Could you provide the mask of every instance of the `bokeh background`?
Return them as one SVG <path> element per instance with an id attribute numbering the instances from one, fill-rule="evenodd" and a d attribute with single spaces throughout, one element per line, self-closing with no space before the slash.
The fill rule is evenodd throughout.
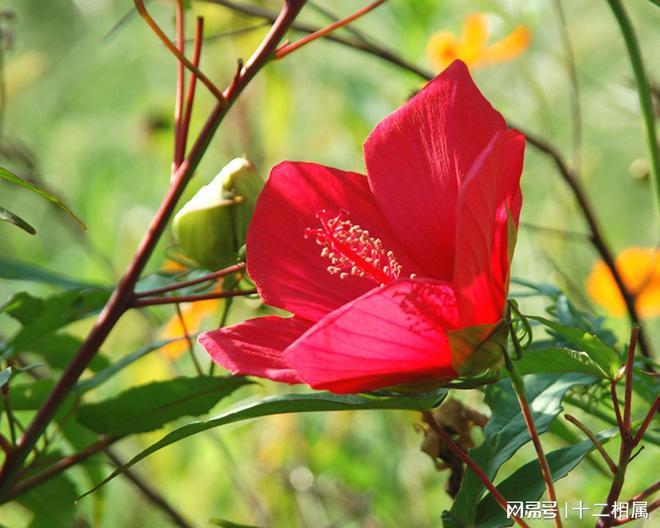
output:
<path id="1" fill-rule="evenodd" d="M 84 233 L 70 219 L 35 196 L 0 182 L 1 202 L 26 218 L 39 232 L 34 238 L 7 224 L 0 224 L 0 258 L 12 258 L 97 284 L 114 284 L 133 253 L 168 184 L 171 159 L 175 61 L 131 9 L 130 0 L 0 0 L 0 9 L 13 11 L 15 19 L 2 25 L 13 33 L 13 47 L 5 51 L 0 164 L 37 181 L 64 199 L 89 227 Z M 635 84 L 620 33 L 606 3 L 586 0 L 563 1 L 567 24 L 563 29 L 553 0 L 433 1 L 391 0 L 355 25 L 411 62 L 431 70 L 425 47 L 439 29 L 459 34 L 463 17 L 477 11 L 487 14 L 495 40 L 523 24 L 531 33 L 531 46 L 513 61 L 472 70 L 480 89 L 508 119 L 553 141 L 570 160 L 579 158 L 583 180 L 611 245 L 617 252 L 629 246 L 655 247 L 659 240 L 649 180 L 644 174 L 646 150 Z M 207 527 L 212 517 L 253 525 L 285 527 L 433 527 L 451 501 L 442 488 L 446 477 L 419 448 L 422 438 L 413 425 L 419 420 L 413 412 L 370 412 L 270 417 L 205 433 L 155 454 L 136 469 L 194 524 Z M 234 156 L 246 155 L 265 178 L 272 166 L 283 159 L 308 160 L 363 172 L 362 143 L 373 126 L 423 84 L 420 78 L 374 57 L 330 42 L 318 41 L 264 69 L 221 126 L 186 195 L 190 196 Z M 522 226 L 512 274 L 517 277 L 560 285 L 582 308 L 591 306 L 584 283 L 598 256 L 584 238 Z M 528 146 L 523 181 L 523 223 L 585 234 L 585 225 L 572 196 L 548 158 Z M 116 479 L 100 493 L 84 499 L 78 506 L 88 525 L 108 527 L 160 527 L 169 522 L 122 479 Z M 162 308 L 126 315 L 101 350 L 113 360 L 158 339 L 174 308 Z M 210 39 L 204 44 L 202 68 L 223 86 L 231 79 L 237 57 L 247 58 L 268 28 L 261 26 L 239 35 Z M 193 372 L 189 357 L 172 358 L 157 352 L 143 358 L 90 396 L 98 399 L 140 383 Z M 660 83 L 660 64 L 653 58 L 660 46 L 660 10 L 649 1 L 626 2 L 642 43 L 650 78 Z M 587 464 L 558 484 L 559 496 L 591 503 L 603 500 L 609 481 Z M 261 21 L 206 2 L 194 1 L 189 12 L 205 16 L 207 36 L 256 25 Z M 573 138 L 575 118 L 563 31 L 569 31 L 576 58 L 582 117 L 582 144 L 576 153 Z M 632 467 L 624 497 L 657 479 L 657 451 L 643 454 L 650 463 Z M 12 528 L 30 525 L 31 512 L 17 504 L 0 506 L 0 524 Z M 219 407 L 289 389 L 268 382 L 242 389 Z M 21 289 L 44 295 L 50 287 L 14 281 L 0 281 L 0 300 Z M 164 28 L 173 31 L 172 3 L 153 0 L 149 7 Z M 163 430 L 121 442 L 120 451 L 128 456 L 162 436 Z M 213 100 L 200 84 L 191 130 L 197 130 Z M 255 299 L 238 301 L 230 319 L 236 321 L 264 310 Z M 162 269 L 174 240 L 168 232 L 150 264 L 150 271 Z M 86 474 L 76 468 L 68 473 L 80 493 L 91 487 Z M 322 3 L 338 15 L 357 9 L 351 0 Z M 310 5 L 300 18 L 320 26 L 328 20 Z M 623 336 L 628 330 L 625 318 L 610 317 L 607 324 Z M 13 320 L 0 314 L 0 339 L 15 330 Z M 473 391 L 461 396 L 482 411 L 481 394 Z M 660 335 L 658 318 L 646 321 L 654 342 Z M 220 303 L 202 327 L 218 325 Z M 76 324 L 71 331 L 84 336 L 92 321 Z M 543 311 L 542 302 L 525 303 L 526 311 Z M 546 434 L 548 446 L 562 446 L 562 439 Z M 515 460 L 532 459 L 530 449 L 522 449 Z M 571 526 L 593 526 L 593 520 L 572 520 Z M 100 458 L 96 462 L 105 472 L 111 468 Z M 277 1 L 258 3 L 277 10 Z"/>

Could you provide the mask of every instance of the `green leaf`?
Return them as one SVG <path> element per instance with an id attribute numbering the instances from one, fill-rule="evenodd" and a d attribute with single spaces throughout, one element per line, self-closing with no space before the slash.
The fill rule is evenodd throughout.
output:
<path id="1" fill-rule="evenodd" d="M 539 500 L 545 489 L 545 483 L 542 477 L 538 460 L 533 460 L 517 470 L 510 476 L 499 484 L 497 488 L 508 501 L 519 501 L 526 502 Z M 588 453 L 594 449 L 593 443 L 589 439 L 585 441 L 558 449 L 547 454 L 547 459 L 554 482 L 561 479 L 577 466 Z M 476 507 L 476 525 L 480 528 L 499 528 L 513 525 L 513 521 L 507 518 L 505 513 L 489 493 Z M 603 444 L 618 435 L 618 429 L 612 429 L 598 434 L 598 439 Z"/>
<path id="2" fill-rule="evenodd" d="M 28 528 L 70 528 L 76 525 L 75 517 L 76 511 L 76 499 L 78 492 L 72 480 L 65 473 L 61 473 L 28 491 L 20 496 L 15 500 L 28 509 L 33 516 Z"/>
<path id="3" fill-rule="evenodd" d="M 184 337 L 164 340 L 152 343 L 140 349 L 125 356 L 121 359 L 105 368 L 92 377 L 80 382 L 76 386 L 77 390 L 84 392 L 97 387 L 134 362 L 148 354 L 173 342 L 179 341 L 188 338 Z M 194 333 L 191 337 L 195 335 Z"/>
<path id="4" fill-rule="evenodd" d="M 509 380 L 504 380 L 488 387 L 486 391 L 486 402 L 493 412 L 484 430 L 485 438 L 481 445 L 469 451 L 471 457 L 490 479 L 494 479 L 501 465 L 511 458 L 519 448 L 531 440 L 514 391 Z M 545 432 L 562 409 L 561 404 L 563 397 L 570 388 L 593 383 L 596 378 L 587 375 L 571 373 L 560 375 L 546 374 L 528 375 L 523 378 L 534 422 L 539 434 Z M 471 472 L 467 470 L 463 483 L 450 512 L 451 516 L 463 526 L 475 526 L 474 521 L 476 512 L 474 507 L 485 489 L 481 481 Z"/>
<path id="5" fill-rule="evenodd" d="M 5 208 L 0 206 L 0 221 L 8 222 L 20 228 L 28 233 L 32 235 L 36 234 L 36 230 L 26 221 L 17 215 L 13 213 Z"/>
<path id="6" fill-rule="evenodd" d="M 371 395 L 340 395 L 324 392 L 274 396 L 230 410 L 210 419 L 191 423 L 175 429 L 128 461 L 124 466 L 118 468 L 95 487 L 82 496 L 88 495 L 143 459 L 167 446 L 198 433 L 224 425 L 254 418 L 278 414 L 331 411 L 372 410 L 384 409 L 399 410 L 428 410 L 440 404 L 447 394 L 447 389 L 440 389 L 431 393 L 416 395 L 377 396 Z"/>
<path id="7" fill-rule="evenodd" d="M 33 192 L 46 199 L 58 207 L 69 215 L 84 229 L 87 228 L 80 218 L 75 215 L 60 199 L 48 193 L 36 185 L 23 179 L 0 166 L 0 178 L 20 186 Z"/>
<path id="8" fill-rule="evenodd" d="M 587 353 L 593 362 L 599 366 L 609 379 L 612 379 L 617 373 L 621 365 L 621 360 L 617 351 L 604 342 L 596 335 L 588 331 L 560 324 L 541 317 L 529 317 L 538 321 L 572 345 L 578 347 L 579 351 L 583 351 Z"/>
<path id="9" fill-rule="evenodd" d="M 30 411 L 39 409 L 43 403 L 52 391 L 55 384 L 53 380 L 45 378 L 29 382 L 19 383 L 12 383 L 10 386 L 10 399 L 13 411 Z M 57 419 L 68 414 L 76 403 L 76 394 L 70 393 L 58 410 L 56 417 Z"/>
<path id="10" fill-rule="evenodd" d="M 51 333 L 41 337 L 35 335 L 35 340 L 30 342 L 28 346 L 23 346 L 18 349 L 14 349 L 15 352 L 31 352 L 36 354 L 42 358 L 51 367 L 57 369 L 64 369 L 68 366 L 79 350 L 82 343 L 81 339 L 66 333 Z M 98 352 L 91 361 L 89 367 L 94 373 L 109 367 L 110 362 L 106 357 Z"/>
<path id="11" fill-rule="evenodd" d="M 77 281 L 61 275 L 49 272 L 38 267 L 13 260 L 0 258 L 0 278 L 12 280 L 20 280 L 37 282 L 54 285 L 64 288 L 82 288 L 99 287 L 95 285 Z"/>
<path id="12" fill-rule="evenodd" d="M 47 334 L 73 322 L 87 317 L 96 313 L 104 306 L 110 294 L 109 290 L 98 288 L 88 288 L 86 289 L 68 290 L 51 296 L 45 299 L 36 298 L 25 292 L 20 292 L 12 296 L 0 309 L 20 322 L 24 326 L 9 341 L 5 348 L 13 352 L 30 350 L 34 343 L 46 338 Z"/>
<path id="13" fill-rule="evenodd" d="M 219 526 L 223 528 L 261 528 L 256 526 L 235 523 L 227 520 L 221 519 L 210 519 L 209 522 L 214 525 Z"/>
<path id="14" fill-rule="evenodd" d="M 169 422 L 184 416 L 198 416 L 206 413 L 219 401 L 239 388 L 252 382 L 244 378 L 236 377 L 181 377 L 131 388 L 110 399 L 99 402 L 82 405 L 78 410 L 78 420 L 84 425 L 98 434 L 109 434 L 120 436 L 151 431 L 159 428 Z"/>
<path id="15" fill-rule="evenodd" d="M 590 374 L 604 378 L 609 378 L 609 375 L 585 352 L 562 347 L 553 347 L 536 350 L 529 350 L 525 351 L 521 359 L 515 363 L 516 367 L 520 374 L 553 373 L 572 372 Z"/>

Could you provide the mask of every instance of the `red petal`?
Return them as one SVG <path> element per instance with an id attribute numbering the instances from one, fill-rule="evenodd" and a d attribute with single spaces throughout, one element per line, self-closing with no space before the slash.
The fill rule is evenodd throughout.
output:
<path id="1" fill-rule="evenodd" d="M 458 190 L 474 161 L 498 131 L 507 129 L 502 117 L 481 94 L 473 82 L 466 66 L 461 61 L 455 61 L 406 104 L 382 120 L 372 132 L 365 144 L 365 157 L 369 181 L 378 202 L 398 237 L 409 253 L 423 268 L 427 276 L 449 281 L 452 275 L 454 258 L 455 207 Z"/>
<path id="2" fill-rule="evenodd" d="M 287 383 L 300 383 L 300 379 L 294 370 L 290 368 L 283 357 L 283 350 L 298 338 L 310 327 L 313 323 L 294 317 L 285 318 L 274 316 L 267 316 L 245 321 L 236 325 L 201 334 L 198 339 L 200 343 L 207 351 L 215 362 L 237 375 L 251 375 Z"/>
<path id="3" fill-rule="evenodd" d="M 459 298 L 463 324 L 467 326 L 494 323 L 502 318 L 509 282 L 509 241 L 513 244 L 516 240 L 509 240 L 508 228 L 509 216 L 514 223 L 513 237 L 517 228 L 522 200 L 519 182 L 522 170 L 525 143 L 524 136 L 514 129 L 497 135 L 475 162 L 460 192 L 458 199 L 455 272 L 452 284 Z"/>
<path id="4" fill-rule="evenodd" d="M 351 222 L 365 228 L 374 236 L 380 238 L 385 248 L 393 251 L 406 274 L 418 272 L 393 236 L 369 189 L 367 179 L 362 175 L 309 163 L 284 162 L 274 168 L 258 200 L 247 238 L 247 264 L 249 273 L 266 303 L 311 320 L 318 320 L 327 313 L 358 297 L 377 285 L 370 279 L 350 276 L 343 279 L 326 271 L 331 261 L 321 256 L 321 249 L 313 237 L 305 238 L 305 229 L 321 227 L 316 215 L 325 208 L 331 217 L 343 210 L 348 211 Z"/>
<path id="5" fill-rule="evenodd" d="M 387 386 L 455 377 L 446 331 L 457 326 L 457 310 L 454 295 L 450 287 L 437 281 L 422 279 L 401 279 L 381 288 L 377 288 L 326 316 L 286 350 L 285 359 L 298 373 L 301 379 L 316 389 L 327 389 L 336 393 L 358 392 Z"/>

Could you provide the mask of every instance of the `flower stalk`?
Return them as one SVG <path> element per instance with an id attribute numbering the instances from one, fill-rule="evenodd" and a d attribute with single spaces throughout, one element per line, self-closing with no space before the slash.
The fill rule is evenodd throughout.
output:
<path id="1" fill-rule="evenodd" d="M 533 419 L 533 415 L 528 402 L 523 378 L 519 373 L 506 348 L 502 348 L 506 368 L 509 373 L 514 391 L 516 395 L 528 430 L 534 446 L 539 461 L 541 472 L 546 488 L 549 500 L 557 504 L 557 499 L 552 474 L 550 469 Z M 522 348 L 511 319 L 511 311 L 518 311 L 511 303 L 507 303 L 506 318 L 512 332 L 512 341 L 517 359 L 522 357 Z M 562 528 L 562 523 L 556 507 L 555 509 L 554 523 L 556 528 Z"/>
<path id="2" fill-rule="evenodd" d="M 660 215 L 660 152 L 655 124 L 655 118 L 651 93 L 643 62 L 641 50 L 633 26 L 621 0 L 607 0 L 622 33 L 629 56 L 636 82 L 640 105 L 645 126 L 647 147 L 650 160 L 651 176 L 652 187 L 658 212 Z"/>

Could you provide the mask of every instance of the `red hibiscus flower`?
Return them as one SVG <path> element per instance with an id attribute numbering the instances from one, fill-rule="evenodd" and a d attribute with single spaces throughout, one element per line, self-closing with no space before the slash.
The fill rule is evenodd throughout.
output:
<path id="1" fill-rule="evenodd" d="M 274 168 L 256 206 L 247 239 L 247 267 L 265 303 L 294 314 L 290 317 L 266 316 L 203 334 L 199 339 L 215 362 L 234 372 L 343 393 L 410 384 L 419 387 L 442 383 L 473 370 L 477 351 L 502 321 L 509 281 L 509 267 L 522 200 L 519 184 L 523 160 L 524 136 L 510 128 L 477 89 L 464 63 L 456 61 L 401 108 L 383 119 L 371 133 L 364 146 L 367 176 L 311 163 L 283 162 Z"/>

